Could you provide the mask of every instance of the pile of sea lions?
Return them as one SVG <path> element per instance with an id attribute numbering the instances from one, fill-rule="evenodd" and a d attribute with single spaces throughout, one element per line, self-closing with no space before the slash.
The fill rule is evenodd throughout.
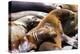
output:
<path id="1" fill-rule="evenodd" d="M 51 6 L 47 6 L 42 3 L 35 3 L 36 4 L 32 6 L 31 7 L 32 9 L 28 10 L 30 7 L 28 7 L 28 9 L 26 5 L 25 5 L 25 9 L 23 8 L 22 8 L 22 4 L 24 5 L 25 4 L 29 3 L 27 2 L 28 3 L 24 2 L 25 3 L 21 2 L 16 2 L 13 1 L 9 3 L 9 5 L 12 4 L 12 6 L 11 5 L 9 9 L 11 10 L 8 11 L 10 11 L 9 14 L 9 24 L 8 22 L 9 28 L 9 51 L 13 53 L 16 52 L 30 52 L 45 51 L 57 50 L 72 49 L 77 49 L 78 47 L 78 9 L 77 11 L 78 7 L 77 5 L 70 4 L 72 5 L 68 4 L 59 4 L 54 7 L 56 8 L 53 8 L 54 4 L 51 5 Z M 44 7 L 47 7 L 47 8 L 45 8 L 41 11 L 40 9 L 38 10 L 36 9 L 39 9 L 33 6 L 38 6 L 43 7 L 39 5 L 41 4 L 42 5 L 44 5 Z M 18 7 L 19 4 L 21 4 L 19 8 L 20 8 L 23 10 L 20 10 L 16 9 L 18 10 L 17 12 L 15 7 L 17 6 Z M 51 10 L 50 8 L 48 12 L 48 8 L 48 7 L 52 7 L 51 8 Z M 10 8 L 13 7 L 13 9 L 11 9 Z M 43 11 L 43 10 L 47 10 L 47 11 Z M 32 3 L 31 4 L 34 4 L 34 2 Z M 15 4 L 17 3 L 17 5 Z M 30 2 L 29 4 L 30 6 Z"/>

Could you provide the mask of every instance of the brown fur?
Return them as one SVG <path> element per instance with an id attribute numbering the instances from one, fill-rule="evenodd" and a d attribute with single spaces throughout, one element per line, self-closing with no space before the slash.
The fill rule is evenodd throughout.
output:
<path id="1" fill-rule="evenodd" d="M 59 19 L 54 15 L 51 15 L 51 11 L 48 15 L 48 16 L 45 17 L 38 25 L 38 26 L 31 31 L 29 33 L 32 37 L 31 32 L 36 32 L 34 31 L 41 29 L 39 28 L 43 28 L 44 25 L 45 27 L 45 23 L 47 23 L 51 24 L 54 29 L 54 30 L 50 32 L 52 32 L 55 31 L 57 35 L 55 39 L 56 44 L 55 45 L 59 48 L 61 48 L 61 36 L 62 32 L 61 23 Z M 31 39 L 30 38 L 30 40 L 31 40 Z"/>
<path id="2" fill-rule="evenodd" d="M 59 49 L 53 44 L 55 43 L 49 42 L 45 42 L 41 44 L 39 48 L 39 51 L 46 51 L 55 50 Z"/>
<path id="3" fill-rule="evenodd" d="M 32 36 L 29 37 L 33 37 L 34 36 L 30 33 L 36 32 L 36 30 L 40 30 L 39 29 L 44 27 L 45 25 L 45 23 L 47 23 L 51 24 L 54 29 L 53 31 L 55 31 L 57 35 L 55 39 L 54 37 L 54 39 L 56 43 L 55 45 L 59 48 L 61 48 L 61 44 L 62 46 L 61 41 L 61 37 L 62 33 L 64 33 L 65 32 L 66 34 L 66 30 L 63 30 L 66 29 L 67 27 L 66 28 L 64 24 L 66 24 L 66 21 L 70 23 L 71 19 L 74 19 L 74 23 L 75 22 L 75 18 L 76 18 L 74 13 L 72 11 L 65 9 L 56 9 L 52 11 L 44 18 L 42 20 L 38 25 L 37 27 L 33 29 L 29 32 L 27 33 Z M 70 28 L 71 30 L 71 27 L 69 27 Z M 35 40 L 34 42 L 36 43 Z M 75 23 L 73 24 L 75 25 Z M 72 26 L 71 24 L 70 26 Z M 63 29 L 61 28 L 63 27 Z M 31 40 L 30 38 L 29 40 Z M 67 25 L 68 25 L 68 24 L 67 23 Z M 46 28 L 45 27 L 45 29 L 46 29 Z M 73 30 L 74 29 L 72 29 L 72 30 Z"/>

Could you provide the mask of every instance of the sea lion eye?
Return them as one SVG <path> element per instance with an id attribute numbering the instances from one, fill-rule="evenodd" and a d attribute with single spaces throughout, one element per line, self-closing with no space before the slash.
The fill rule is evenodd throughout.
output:
<path id="1" fill-rule="evenodd" d="M 74 20 L 75 18 L 75 14 L 71 14 L 70 16 L 70 20 Z"/>
<path id="2" fill-rule="evenodd" d="M 74 20 L 74 17 L 72 15 L 71 20 Z"/>

